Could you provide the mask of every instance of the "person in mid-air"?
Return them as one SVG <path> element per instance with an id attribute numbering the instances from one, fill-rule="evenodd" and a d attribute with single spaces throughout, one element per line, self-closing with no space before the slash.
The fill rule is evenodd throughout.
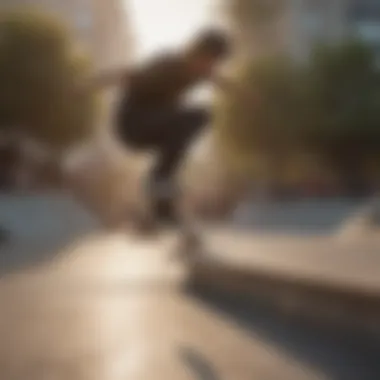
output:
<path id="1" fill-rule="evenodd" d="M 121 140 L 127 149 L 142 150 L 151 150 L 157 153 L 157 160 L 151 173 L 149 185 L 154 217 L 161 222 L 178 223 L 177 211 L 175 206 L 178 192 L 174 179 L 174 175 L 193 140 L 207 124 L 209 120 L 209 110 L 184 105 L 184 97 L 194 86 L 206 81 L 212 82 L 223 87 L 225 82 L 215 76 L 218 65 L 230 54 L 230 44 L 228 36 L 220 30 L 206 30 L 195 37 L 192 41 L 179 51 L 159 55 L 138 67 L 107 74 L 99 77 L 98 85 L 105 85 L 117 83 L 122 84 L 122 94 L 116 111 L 115 128 L 117 138 Z"/>

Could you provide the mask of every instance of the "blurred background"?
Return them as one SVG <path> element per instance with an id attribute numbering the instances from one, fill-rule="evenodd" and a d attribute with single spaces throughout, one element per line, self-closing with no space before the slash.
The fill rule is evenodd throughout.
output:
<path id="1" fill-rule="evenodd" d="M 329 379 L 354 380 L 379 379 L 380 279 L 380 1 L 373 0 L 0 0 L 0 309 L 0 342 L 12 342 L 10 346 L 0 343 L 0 377 L 6 379 L 200 379 Z M 98 93 L 78 91 L 79 85 L 93 74 L 143 62 L 162 50 L 178 48 L 201 29 L 213 25 L 226 29 L 234 40 L 234 54 L 224 69 L 235 85 L 229 92 L 206 87 L 196 89 L 188 101 L 208 104 L 214 114 L 209 130 L 194 143 L 179 178 L 184 187 L 184 202 L 196 216 L 209 249 L 204 260 L 179 266 L 167 258 L 169 250 L 166 239 L 133 241 L 119 228 L 131 208 L 144 201 L 140 182 L 154 157 L 124 151 L 112 135 L 113 112 L 120 92 L 119 85 Z M 139 289 L 142 277 L 156 284 L 169 281 L 171 290 Z M 101 292 L 92 298 L 83 288 L 85 280 Z"/>
<path id="2" fill-rule="evenodd" d="M 38 166 L 44 153 L 61 160 L 73 146 L 88 145 L 114 146 L 109 131 L 112 118 L 112 108 L 118 88 L 99 94 L 77 94 L 75 88 L 89 73 L 119 67 L 141 61 L 161 50 L 175 48 L 185 42 L 200 28 L 214 24 L 224 26 L 232 33 L 236 45 L 235 54 L 228 67 L 237 85 L 233 93 L 215 93 L 209 89 L 198 89 L 194 96 L 195 101 L 209 102 L 215 111 L 210 142 L 204 142 L 202 149 L 213 172 L 223 167 L 223 175 L 229 177 L 229 184 L 253 194 L 254 189 L 277 198 L 322 198 L 343 197 L 356 198 L 371 197 L 376 193 L 379 181 L 378 88 L 379 84 L 377 3 L 372 1 L 279 1 L 275 2 L 198 0 L 193 2 L 169 1 L 115 1 L 105 4 L 94 1 L 81 1 L 76 3 L 25 1 L 2 1 L 1 104 L 2 165 L 1 181 L 5 186 L 31 186 L 31 182 L 46 182 L 41 178 L 35 181 L 31 177 L 43 175 L 35 168 L 22 169 L 23 165 Z M 10 156 L 18 150 L 21 155 L 33 156 L 36 160 L 24 159 L 24 165 Z M 34 144 L 34 150 L 20 146 Z M 217 149 L 220 155 L 211 163 Z"/>

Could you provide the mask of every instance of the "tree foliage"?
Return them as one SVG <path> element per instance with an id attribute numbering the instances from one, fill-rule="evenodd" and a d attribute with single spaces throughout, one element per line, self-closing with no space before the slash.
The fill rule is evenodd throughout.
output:
<path id="1" fill-rule="evenodd" d="M 219 111 L 217 121 L 218 131 L 223 135 L 225 144 L 246 159 L 254 161 L 258 154 L 267 162 L 275 162 L 279 169 L 298 154 L 310 153 L 335 170 L 337 174 L 348 177 L 364 171 L 364 165 L 378 159 L 380 148 L 380 72 L 373 52 L 363 43 L 356 41 L 346 41 L 338 45 L 317 47 L 307 64 L 301 65 L 282 57 L 271 57 L 245 62 L 244 67 L 237 70 L 237 85 L 235 91 L 220 96 L 217 107 Z"/>
<path id="2" fill-rule="evenodd" d="M 282 0 L 235 0 L 233 1 L 227 0 L 224 2 L 225 6 L 225 12 L 233 22 L 239 23 L 243 27 L 255 27 L 255 24 L 267 24 L 274 20 L 286 4 L 286 1 Z"/>
<path id="3" fill-rule="evenodd" d="M 0 84 L 0 125 L 3 129 L 7 127 L 17 128 L 30 136 L 57 147 L 61 147 L 85 136 L 89 133 L 92 127 L 96 101 L 92 94 L 78 91 L 79 85 L 90 68 L 90 63 L 86 58 L 75 53 L 74 47 L 64 26 L 58 21 L 40 13 L 39 12 L 5 12 L 0 15 Z"/>
<path id="4" fill-rule="evenodd" d="M 310 124 L 318 135 L 331 141 L 336 137 L 338 142 L 342 139 L 351 137 L 362 138 L 372 137 L 378 139 L 380 135 L 379 125 L 380 115 L 380 80 L 379 71 L 373 51 L 362 43 L 349 41 L 337 46 L 326 46 L 318 48 L 313 56 L 310 69 L 311 87 L 310 85 L 311 101 L 314 107 L 314 123 Z"/>
<path id="5" fill-rule="evenodd" d="M 284 161 L 285 156 L 301 143 L 299 131 L 303 126 L 306 118 L 305 95 L 305 78 L 301 69 L 293 65 L 291 61 L 283 57 L 276 56 L 248 62 L 238 69 L 236 91 L 221 94 L 217 103 L 217 129 L 228 147 L 238 154 L 241 160 L 245 162 L 250 161 L 251 168 L 255 167 L 259 170 L 269 170 L 268 165 L 273 168 Z M 265 169 L 257 168 L 264 165 Z"/>
<path id="6" fill-rule="evenodd" d="M 358 41 L 347 41 L 337 46 L 326 46 L 318 48 L 312 58 L 310 68 L 310 106 L 311 112 L 308 132 L 310 147 L 323 154 L 329 164 L 334 166 L 337 172 L 346 177 L 356 177 L 365 170 L 365 166 L 369 159 L 375 157 L 380 150 L 380 73 L 375 56 L 372 50 L 364 44 Z"/>

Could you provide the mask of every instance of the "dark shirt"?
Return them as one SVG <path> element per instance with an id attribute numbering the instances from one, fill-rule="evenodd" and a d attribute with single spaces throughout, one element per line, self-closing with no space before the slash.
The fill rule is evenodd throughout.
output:
<path id="1" fill-rule="evenodd" d="M 132 113 L 138 112 L 161 111 L 173 109 L 179 106 L 184 95 L 201 80 L 192 74 L 188 69 L 186 63 L 182 57 L 172 54 L 164 54 L 132 72 L 126 79 L 124 100 L 122 106 L 127 108 Z"/>

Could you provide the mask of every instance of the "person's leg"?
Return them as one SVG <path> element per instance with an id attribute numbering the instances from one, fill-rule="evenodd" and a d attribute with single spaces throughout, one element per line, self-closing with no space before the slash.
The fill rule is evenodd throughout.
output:
<path id="1" fill-rule="evenodd" d="M 161 218 L 173 219 L 175 210 L 174 206 L 178 192 L 173 179 L 179 165 L 180 165 L 189 145 L 207 123 L 209 119 L 208 113 L 202 109 L 186 109 L 182 110 L 175 110 L 150 113 L 144 117 L 134 118 L 122 118 L 118 120 L 118 131 L 117 136 L 127 148 L 142 150 L 148 149 L 154 151 L 157 155 L 157 160 L 155 165 L 149 174 L 148 183 L 149 192 L 153 208 L 153 214 Z"/>
<path id="2" fill-rule="evenodd" d="M 178 112 L 170 121 L 162 131 L 162 140 L 159 145 L 158 152 L 158 158 L 155 166 L 152 171 L 151 175 L 154 213 L 161 219 L 165 219 L 172 221 L 176 219 L 175 203 L 178 196 L 178 190 L 174 181 L 174 177 L 189 147 L 195 138 L 207 124 L 209 117 L 207 112 L 202 109 L 191 109 Z"/>
<path id="3" fill-rule="evenodd" d="M 124 148 L 126 153 L 142 153 L 156 149 L 154 143 L 156 143 L 154 136 L 147 131 L 145 127 L 143 115 L 133 115 L 133 116 L 121 114 L 116 119 L 114 131 L 115 137 L 123 148 Z M 156 230 L 156 223 L 152 214 L 152 212 L 139 202 L 128 202 L 128 204 L 123 212 L 125 218 L 124 222 L 130 223 L 141 232 L 145 233 L 149 233 Z M 145 182 L 144 177 L 141 181 Z M 146 173 L 142 175 L 145 177 Z"/>

